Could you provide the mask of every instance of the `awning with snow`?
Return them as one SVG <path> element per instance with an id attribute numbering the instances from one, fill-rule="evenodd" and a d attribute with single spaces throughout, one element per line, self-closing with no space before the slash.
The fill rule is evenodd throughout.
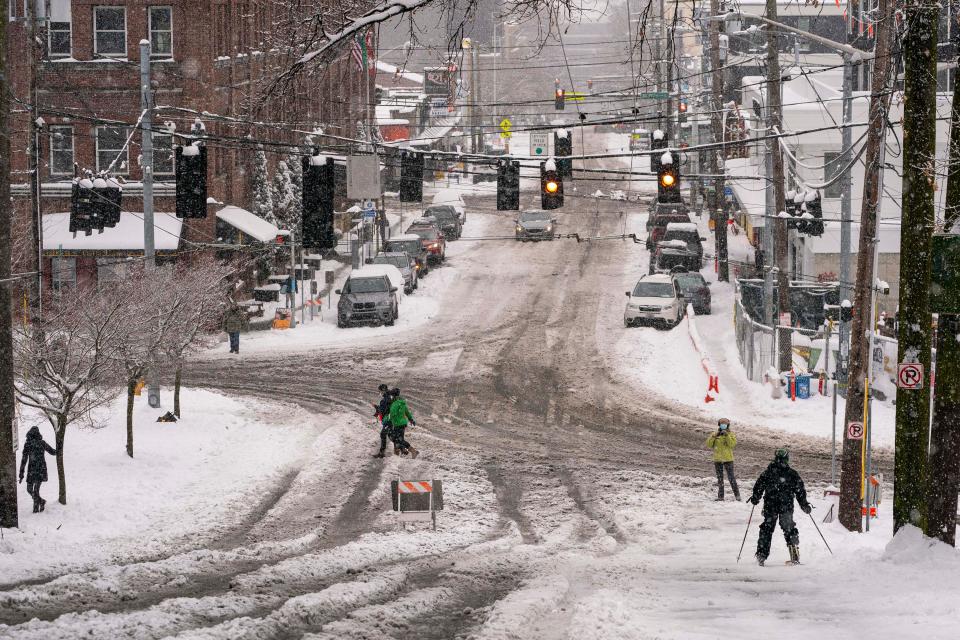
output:
<path id="1" fill-rule="evenodd" d="M 440 141 L 453 129 L 453 125 L 446 125 L 442 126 L 436 126 L 427 128 L 415 138 L 408 143 L 412 146 L 430 146 Z"/>
<path id="2" fill-rule="evenodd" d="M 121 212 L 118 224 L 112 228 L 105 228 L 101 234 L 95 230 L 89 235 L 79 232 L 75 234 L 69 231 L 70 213 L 57 213 L 47 214 L 42 217 L 43 229 L 43 251 L 135 251 L 142 252 L 144 248 L 144 229 L 143 212 Z M 178 250 L 184 222 L 171 213 L 154 213 L 154 240 L 156 252 Z"/>
<path id="3" fill-rule="evenodd" d="M 271 223 L 242 208 L 232 205 L 228 205 L 216 212 L 216 217 L 255 240 L 262 242 L 273 242 L 278 235 L 288 235 L 289 231 L 281 230 Z"/>

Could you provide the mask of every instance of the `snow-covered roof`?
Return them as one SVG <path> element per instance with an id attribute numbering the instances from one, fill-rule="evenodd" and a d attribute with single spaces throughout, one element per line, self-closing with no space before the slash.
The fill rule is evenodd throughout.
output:
<path id="1" fill-rule="evenodd" d="M 144 251 L 144 229 L 143 214 L 138 212 L 121 212 L 118 224 L 114 227 L 104 229 L 103 233 L 98 233 L 95 229 L 89 237 L 80 231 L 75 235 L 69 231 L 70 213 L 52 213 L 43 216 L 43 247 L 45 251 L 65 250 L 70 251 Z M 154 213 L 154 242 L 156 251 L 174 251 L 178 249 L 182 231 L 183 221 L 171 213 Z"/>
<path id="2" fill-rule="evenodd" d="M 667 222 L 666 230 L 668 231 L 672 230 L 676 231 L 685 232 L 698 232 L 698 226 L 694 223 Z"/>
<path id="3" fill-rule="evenodd" d="M 228 205 L 216 212 L 216 217 L 239 230 L 254 239 L 261 242 L 269 242 L 274 240 L 281 231 L 278 227 L 242 208 L 232 205 Z"/>
<path id="4" fill-rule="evenodd" d="M 417 84 L 424 84 L 424 75 L 407 71 L 401 71 L 399 75 L 404 79 Z M 397 75 L 398 67 L 378 59 L 376 65 L 377 71 L 392 74 L 395 76 Z"/>
<path id="5" fill-rule="evenodd" d="M 383 275 L 387 276 L 391 286 L 402 290 L 404 286 L 404 282 L 402 274 L 396 266 L 389 264 L 368 264 L 351 273 L 351 277 L 363 277 Z"/>

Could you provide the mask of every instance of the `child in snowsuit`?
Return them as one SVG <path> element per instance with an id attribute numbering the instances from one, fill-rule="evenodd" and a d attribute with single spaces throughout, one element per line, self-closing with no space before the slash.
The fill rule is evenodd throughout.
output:
<path id="1" fill-rule="evenodd" d="M 409 410 L 405 399 L 400 396 L 400 390 L 396 387 L 392 392 L 395 397 L 390 407 L 390 420 L 393 427 L 394 437 L 394 441 L 396 445 L 395 453 L 399 453 L 406 456 L 409 453 L 415 459 L 420 453 L 405 440 L 405 429 L 408 423 L 416 427 L 416 422 Z"/>
<path id="2" fill-rule="evenodd" d="M 793 518 L 794 497 L 804 512 L 809 514 L 812 508 L 807 499 L 803 481 L 798 473 L 789 466 L 789 455 L 786 449 L 777 449 L 774 460 L 759 477 L 754 487 L 750 502 L 754 505 L 758 505 L 762 496 L 764 503 L 762 512 L 764 520 L 761 524 L 756 554 L 757 562 L 762 566 L 769 555 L 772 536 L 778 520 L 790 553 L 791 563 L 799 565 L 799 534 Z"/>
<path id="3" fill-rule="evenodd" d="M 713 450 L 713 458 L 718 484 L 718 494 L 717 501 L 724 501 L 724 482 L 723 475 L 725 470 L 736 501 L 740 501 L 740 495 L 734 473 L 734 458 L 733 451 L 737 443 L 735 435 L 729 429 L 730 421 L 722 417 L 718 422 L 718 431 L 710 435 L 706 441 L 706 447 Z"/>
<path id="4" fill-rule="evenodd" d="M 46 501 L 40 497 L 40 487 L 42 483 L 48 480 L 47 468 L 45 458 L 45 452 L 55 456 L 58 452 L 44 441 L 38 427 L 34 426 L 28 431 L 25 441 L 22 454 L 18 481 L 23 482 L 26 467 L 27 490 L 34 502 L 33 511 L 35 513 L 44 511 Z"/>

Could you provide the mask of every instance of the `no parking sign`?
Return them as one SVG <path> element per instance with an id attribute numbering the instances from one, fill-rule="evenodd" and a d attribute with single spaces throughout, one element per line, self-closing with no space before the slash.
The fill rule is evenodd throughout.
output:
<path id="1" fill-rule="evenodd" d="M 915 362 L 904 362 L 898 364 L 897 371 L 897 388 L 914 390 L 923 388 L 923 364 Z"/>

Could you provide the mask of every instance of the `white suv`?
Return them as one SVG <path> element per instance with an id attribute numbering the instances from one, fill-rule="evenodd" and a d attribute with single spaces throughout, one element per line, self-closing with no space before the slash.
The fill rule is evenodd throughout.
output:
<path id="1" fill-rule="evenodd" d="M 677 325 L 683 317 L 684 311 L 683 297 L 672 277 L 667 274 L 657 274 L 642 277 L 632 290 L 625 293 L 628 299 L 624 314 L 624 323 L 627 327 L 647 322 L 659 324 L 669 328 Z"/>

